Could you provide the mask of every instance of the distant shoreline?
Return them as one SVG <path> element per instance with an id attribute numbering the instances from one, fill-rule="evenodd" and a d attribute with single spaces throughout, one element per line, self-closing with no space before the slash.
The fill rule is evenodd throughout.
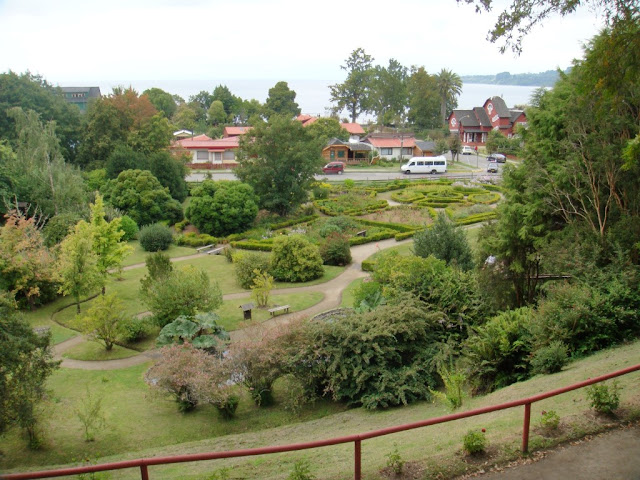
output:
<path id="1" fill-rule="evenodd" d="M 504 85 L 515 86 L 538 87 L 553 87 L 560 75 L 557 70 L 548 70 L 548 71 L 537 73 L 532 73 L 512 74 L 509 72 L 503 72 L 492 75 L 468 75 L 460 77 L 464 84 Z M 564 70 L 564 73 L 569 73 L 570 67 Z"/>

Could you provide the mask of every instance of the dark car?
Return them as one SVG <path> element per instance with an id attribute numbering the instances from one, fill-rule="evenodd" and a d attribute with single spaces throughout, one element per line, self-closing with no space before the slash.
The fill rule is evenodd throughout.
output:
<path id="1" fill-rule="evenodd" d="M 492 154 L 487 157 L 487 161 L 489 162 L 506 163 L 506 156 L 502 154 L 497 153 L 493 153 L 495 154 Z"/>
<path id="2" fill-rule="evenodd" d="M 341 175 L 344 171 L 345 164 L 342 162 L 331 162 L 329 163 L 323 167 L 323 173 L 327 174 L 331 173 L 335 173 L 336 174 Z"/>

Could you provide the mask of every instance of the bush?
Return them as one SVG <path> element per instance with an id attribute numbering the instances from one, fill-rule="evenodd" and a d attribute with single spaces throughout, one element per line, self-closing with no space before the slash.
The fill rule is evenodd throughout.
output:
<path id="1" fill-rule="evenodd" d="M 144 338 L 148 332 L 148 322 L 143 318 L 139 318 L 131 317 L 120 324 L 120 336 L 123 341 L 127 343 L 131 343 L 136 342 Z"/>
<path id="2" fill-rule="evenodd" d="M 551 410 L 552 411 L 542 411 L 541 414 L 540 424 L 541 428 L 549 431 L 557 429 L 559 425 L 560 419 L 559 415 L 555 411 Z"/>
<path id="3" fill-rule="evenodd" d="M 311 473 L 310 468 L 309 462 L 306 460 L 299 460 L 294 463 L 293 469 L 287 478 L 287 480 L 315 480 L 316 477 Z"/>
<path id="4" fill-rule="evenodd" d="M 414 237 L 414 250 L 416 255 L 425 258 L 431 255 L 445 261 L 447 265 L 454 264 L 464 270 L 470 270 L 473 266 L 472 253 L 465 234 L 463 230 L 459 228 L 454 224 L 447 220 L 444 214 L 440 213 L 432 227 L 417 233 Z"/>
<path id="5" fill-rule="evenodd" d="M 254 280 L 259 274 L 255 271 L 266 272 L 269 270 L 270 264 L 268 256 L 252 252 L 243 252 L 235 254 L 233 261 L 235 268 L 236 280 L 239 286 L 245 289 L 251 288 L 254 284 Z"/>
<path id="6" fill-rule="evenodd" d="M 238 396 L 234 395 L 230 395 L 223 400 L 216 403 L 214 405 L 217 410 L 220 417 L 225 420 L 229 420 L 233 418 L 237 409 L 240 400 Z"/>
<path id="7" fill-rule="evenodd" d="M 319 229 L 318 232 L 321 237 L 326 238 L 330 234 L 335 232 L 342 233 L 346 233 L 352 230 L 358 229 L 358 223 L 353 219 L 349 217 L 345 216 L 335 216 L 337 217 L 328 218 Z"/>
<path id="8" fill-rule="evenodd" d="M 192 232 L 177 236 L 175 240 L 175 244 L 180 246 L 199 247 L 207 245 L 214 245 L 218 242 L 217 238 L 207 234 L 198 234 Z"/>
<path id="9" fill-rule="evenodd" d="M 46 246 L 51 247 L 61 242 L 70 232 L 81 218 L 80 216 L 72 213 L 67 213 L 54 216 L 47 223 L 42 232 L 45 243 Z"/>
<path id="10" fill-rule="evenodd" d="M 534 352 L 530 362 L 533 373 L 551 374 L 559 372 L 566 364 L 568 360 L 568 350 L 566 345 L 560 341 L 553 341 L 548 346 L 542 347 Z"/>
<path id="11" fill-rule="evenodd" d="M 613 411 L 618 408 L 620 401 L 619 393 L 621 389 L 615 380 L 610 389 L 608 385 L 600 383 L 592 385 L 586 388 L 588 398 L 590 402 L 590 406 L 600 413 L 609 415 L 613 414 Z"/>
<path id="12" fill-rule="evenodd" d="M 325 265 L 329 265 L 342 266 L 350 264 L 352 260 L 349 239 L 345 236 L 337 232 L 329 235 L 321 246 L 320 249 L 320 254 Z"/>
<path id="13" fill-rule="evenodd" d="M 402 458 L 398 450 L 397 444 L 394 443 L 394 450 L 386 455 L 387 459 L 387 465 L 394 473 L 394 474 L 398 475 L 402 474 L 403 469 L 405 462 Z"/>
<path id="14" fill-rule="evenodd" d="M 483 428 L 482 431 L 472 430 L 468 431 L 463 438 L 463 447 L 464 451 L 471 455 L 477 454 L 485 451 L 486 446 L 487 442 L 484 430 Z"/>
<path id="15" fill-rule="evenodd" d="M 270 272 L 277 280 L 289 282 L 303 282 L 312 280 L 321 277 L 324 272 L 322 265 L 323 261 L 321 256 L 317 247 L 309 242 L 306 238 L 300 235 L 292 235 L 290 236 L 277 238 L 274 242 L 273 246 Z"/>
<path id="16" fill-rule="evenodd" d="M 124 235 L 121 240 L 127 242 L 134 239 L 139 232 L 139 228 L 136 222 L 128 215 L 121 216 L 120 230 L 124 231 Z"/>
<path id="17" fill-rule="evenodd" d="M 155 252 L 168 249 L 172 242 L 173 238 L 172 232 L 166 225 L 158 224 L 153 224 L 144 227 L 140 230 L 139 239 L 141 245 L 145 251 L 151 252 Z"/>

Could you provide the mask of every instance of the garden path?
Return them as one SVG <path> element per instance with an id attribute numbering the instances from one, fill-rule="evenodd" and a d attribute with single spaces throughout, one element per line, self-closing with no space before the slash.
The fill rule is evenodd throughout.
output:
<path id="1" fill-rule="evenodd" d="M 411 238 L 398 242 L 392 239 L 355 246 L 351 248 L 352 262 L 343 273 L 328 282 L 310 286 L 285 288 L 273 290 L 271 294 L 285 294 L 309 291 L 321 291 L 324 295 L 323 300 L 309 308 L 304 310 L 287 314 L 282 314 L 260 323 L 260 328 L 268 328 L 289 323 L 292 319 L 311 316 L 340 306 L 342 298 L 342 291 L 354 280 L 368 276 L 368 272 L 363 272 L 361 268 L 362 261 L 381 250 L 413 241 Z M 98 361 L 85 361 L 63 358 L 62 354 L 68 349 L 84 341 L 84 336 L 77 336 L 58 344 L 54 348 L 54 357 L 58 360 L 62 360 L 61 367 L 90 370 L 113 370 L 138 365 L 149 361 L 158 356 L 156 349 L 123 359 Z M 230 333 L 232 339 L 244 339 L 250 326 L 243 329 L 237 330 Z M 237 293 L 224 295 L 224 300 L 246 298 L 250 296 L 250 292 Z M 172 258 L 172 261 L 177 261 L 205 256 L 207 254 L 197 254 L 188 256 Z M 124 270 L 145 267 L 144 263 L 124 267 Z"/>

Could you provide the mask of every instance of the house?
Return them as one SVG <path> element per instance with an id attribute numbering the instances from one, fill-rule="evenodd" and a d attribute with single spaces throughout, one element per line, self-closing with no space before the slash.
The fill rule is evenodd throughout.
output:
<path id="1" fill-rule="evenodd" d="M 454 110 L 448 118 L 449 130 L 452 135 L 458 135 L 463 145 L 482 146 L 486 144 L 488 133 L 493 130 L 498 130 L 507 137 L 512 137 L 515 133 L 515 126 L 520 125 L 526 126 L 527 120 L 523 110 L 509 109 L 503 99 L 497 95 L 486 100 L 482 107 L 475 107 L 470 110 Z"/>
<path id="2" fill-rule="evenodd" d="M 205 164 L 211 164 L 215 168 L 233 168 L 237 163 L 236 158 L 236 154 L 239 147 L 239 136 L 234 136 L 218 139 L 212 139 L 206 135 L 202 134 L 194 137 L 181 139 L 174 142 L 174 148 L 183 149 L 192 154 L 191 164 L 201 166 Z"/>
<path id="3" fill-rule="evenodd" d="M 247 126 L 225 126 L 223 130 L 223 135 L 222 133 L 223 138 L 237 137 L 243 135 L 249 131 L 253 127 Z"/>
<path id="4" fill-rule="evenodd" d="M 193 132 L 189 130 L 184 129 L 176 131 L 172 133 L 175 139 L 179 140 L 191 137 L 193 137 Z"/>
<path id="5" fill-rule="evenodd" d="M 100 87 L 59 87 L 63 93 L 64 98 L 67 102 L 78 106 L 82 113 L 86 113 L 89 101 L 92 99 L 101 97 Z"/>
<path id="6" fill-rule="evenodd" d="M 379 157 L 386 160 L 394 159 L 399 160 L 416 156 L 421 156 L 421 151 L 416 144 L 416 140 L 413 133 L 376 133 L 366 136 L 363 142 L 371 145 L 376 150 Z"/>
<path id="7" fill-rule="evenodd" d="M 322 156 L 327 161 L 341 161 L 350 164 L 355 164 L 369 161 L 369 153 L 374 150 L 370 144 L 357 141 L 343 141 L 333 137 L 322 150 Z"/>

